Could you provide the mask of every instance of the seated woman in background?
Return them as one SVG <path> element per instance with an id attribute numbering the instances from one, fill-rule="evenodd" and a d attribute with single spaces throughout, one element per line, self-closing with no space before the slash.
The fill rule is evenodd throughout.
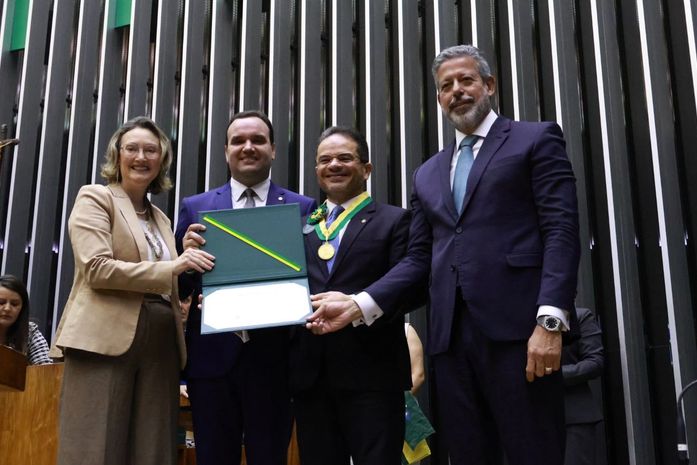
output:
<path id="1" fill-rule="evenodd" d="M 40 365 L 53 363 L 48 355 L 49 349 L 46 341 L 35 323 L 29 321 L 29 300 L 26 288 L 20 280 L 11 275 L 2 275 L 0 279 L 0 345 L 4 345 L 26 354 L 30 365 Z"/>

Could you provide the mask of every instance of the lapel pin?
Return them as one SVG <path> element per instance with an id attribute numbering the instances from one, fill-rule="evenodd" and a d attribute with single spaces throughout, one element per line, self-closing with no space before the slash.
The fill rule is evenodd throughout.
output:
<path id="1" fill-rule="evenodd" d="M 282 195 L 281 197 L 280 195 L 278 198 L 279 201 L 282 201 L 283 199 Z"/>
<path id="2" fill-rule="evenodd" d="M 361 220 L 361 223 L 364 224 L 367 222 L 367 218 L 366 220 L 365 218 Z"/>

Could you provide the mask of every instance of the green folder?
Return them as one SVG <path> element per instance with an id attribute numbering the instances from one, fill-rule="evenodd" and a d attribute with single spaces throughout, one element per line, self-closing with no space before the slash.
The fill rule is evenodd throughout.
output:
<path id="1" fill-rule="evenodd" d="M 298 204 L 285 204 L 255 208 L 205 211 L 199 213 L 199 223 L 206 225 L 204 249 L 216 257 L 214 270 L 203 274 L 203 309 L 201 333 L 209 333 L 298 324 L 303 324 L 312 311 L 309 295 L 309 290 L 300 212 Z"/>

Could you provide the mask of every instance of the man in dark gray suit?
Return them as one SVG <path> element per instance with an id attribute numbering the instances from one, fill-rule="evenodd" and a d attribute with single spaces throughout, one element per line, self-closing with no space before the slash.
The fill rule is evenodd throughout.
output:
<path id="1" fill-rule="evenodd" d="M 565 465 L 596 465 L 596 431 L 598 423 L 603 420 L 603 414 L 596 401 L 590 388 L 589 381 L 598 377 L 602 374 L 604 361 L 601 329 L 596 318 L 589 308 L 576 308 L 578 320 L 580 337 L 569 345 L 564 347 L 562 353 L 562 372 L 564 383 L 564 389 L 566 424 L 566 446 Z"/>

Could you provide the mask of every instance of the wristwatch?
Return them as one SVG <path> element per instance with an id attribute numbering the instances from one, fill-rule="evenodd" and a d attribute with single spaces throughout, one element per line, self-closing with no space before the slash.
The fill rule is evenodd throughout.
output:
<path id="1" fill-rule="evenodd" d="M 537 318 L 537 324 L 542 327 L 546 330 L 552 332 L 557 332 L 561 331 L 562 327 L 562 321 L 557 317 L 550 315 L 542 315 Z"/>

